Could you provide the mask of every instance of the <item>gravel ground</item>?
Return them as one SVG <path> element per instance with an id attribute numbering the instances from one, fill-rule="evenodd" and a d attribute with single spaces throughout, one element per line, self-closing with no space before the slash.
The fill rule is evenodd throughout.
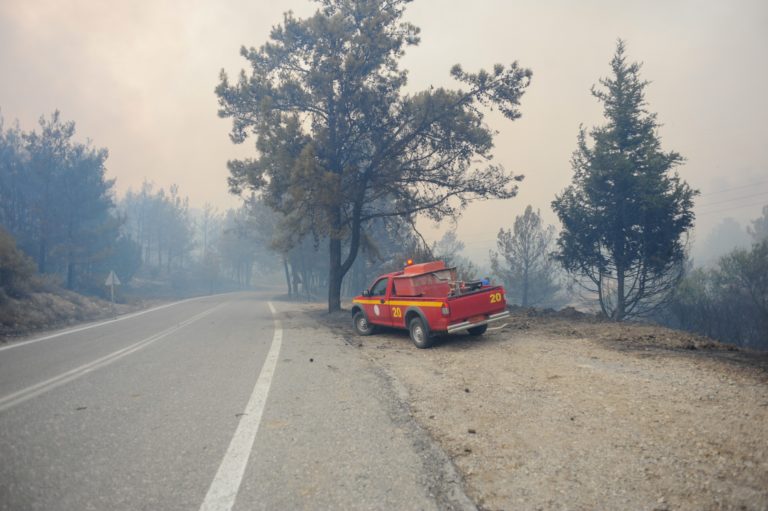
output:
<path id="1" fill-rule="evenodd" d="M 405 388 L 411 413 L 443 448 L 464 477 L 467 493 L 481 509 L 581 509 L 694 510 L 713 509 L 768 510 L 768 355 L 745 353 L 704 338 L 653 326 L 598 323 L 573 315 L 567 318 L 517 312 L 505 328 L 475 339 L 463 334 L 446 337 L 430 350 L 416 350 L 405 332 L 389 331 L 368 337 L 354 336 L 348 314 L 328 316 L 317 307 L 307 306 L 307 312 L 343 337 L 351 347 Z"/>

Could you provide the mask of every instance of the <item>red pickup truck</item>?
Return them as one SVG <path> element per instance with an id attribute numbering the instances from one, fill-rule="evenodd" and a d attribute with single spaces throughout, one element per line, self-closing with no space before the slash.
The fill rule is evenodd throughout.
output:
<path id="1" fill-rule="evenodd" d="M 503 287 L 489 285 L 483 282 L 458 282 L 455 268 L 448 268 L 441 260 L 428 263 L 409 265 L 402 271 L 383 275 L 376 279 L 371 287 L 353 299 L 352 313 L 354 330 L 360 335 L 371 335 L 377 326 L 407 329 L 414 344 L 419 348 L 431 347 L 434 334 L 451 333 L 465 331 L 472 335 L 482 335 L 486 330 L 488 324 L 509 317 Z"/>

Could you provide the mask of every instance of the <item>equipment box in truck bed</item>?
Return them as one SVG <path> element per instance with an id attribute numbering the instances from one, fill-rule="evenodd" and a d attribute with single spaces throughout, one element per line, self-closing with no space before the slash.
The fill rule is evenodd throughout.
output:
<path id="1" fill-rule="evenodd" d="M 490 285 L 479 281 L 463 283 L 457 280 L 455 268 L 447 268 L 441 260 L 408 266 L 403 271 L 383 275 L 376 279 L 371 287 L 353 300 L 353 326 L 359 335 L 370 335 L 379 326 L 407 329 L 415 345 L 420 348 L 430 347 L 435 334 L 467 331 L 472 335 L 482 335 L 486 330 L 488 324 L 508 317 L 503 287 Z"/>

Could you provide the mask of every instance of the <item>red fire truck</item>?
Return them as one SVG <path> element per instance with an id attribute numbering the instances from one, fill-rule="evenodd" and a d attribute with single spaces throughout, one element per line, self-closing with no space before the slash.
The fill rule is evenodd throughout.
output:
<path id="1" fill-rule="evenodd" d="M 371 335 L 378 326 L 407 329 L 414 344 L 420 349 L 432 346 L 434 335 L 466 331 L 471 335 L 482 335 L 486 331 L 488 324 L 501 320 L 509 316 L 506 306 L 504 290 L 502 286 L 493 286 L 484 281 L 462 282 L 457 280 L 456 269 L 447 267 L 441 260 L 406 266 L 404 270 L 380 276 L 373 283 L 363 294 L 354 298 L 352 310 L 354 330 L 360 335 Z"/>

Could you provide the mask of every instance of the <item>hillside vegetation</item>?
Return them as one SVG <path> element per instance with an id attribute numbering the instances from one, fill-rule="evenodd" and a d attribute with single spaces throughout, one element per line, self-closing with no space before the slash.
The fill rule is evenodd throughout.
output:
<path id="1" fill-rule="evenodd" d="M 129 305 L 118 305 L 114 312 L 109 302 L 62 289 L 53 279 L 37 274 L 33 261 L 18 249 L 12 237 L 0 226 L 0 342 L 7 341 L 9 337 L 17 336 L 40 330 L 54 328 L 84 321 L 108 317 L 115 313 L 130 309 Z"/>

